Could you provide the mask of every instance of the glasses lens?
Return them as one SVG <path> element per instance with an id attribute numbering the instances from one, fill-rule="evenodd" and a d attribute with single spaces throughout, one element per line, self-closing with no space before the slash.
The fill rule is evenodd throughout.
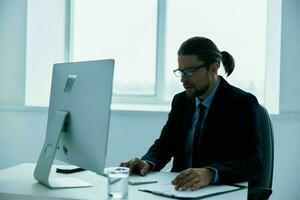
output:
<path id="1" fill-rule="evenodd" d="M 195 70 L 195 68 L 189 68 L 185 70 L 184 69 L 184 74 L 188 76 L 192 76 L 194 74 Z"/>
<path id="2" fill-rule="evenodd" d="M 175 75 L 175 76 L 180 77 L 182 77 L 183 73 L 182 75 L 182 72 L 178 69 L 173 71 Z"/>

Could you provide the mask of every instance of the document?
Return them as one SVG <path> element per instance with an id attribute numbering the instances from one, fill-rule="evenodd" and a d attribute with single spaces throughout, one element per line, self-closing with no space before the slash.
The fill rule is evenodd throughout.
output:
<path id="1" fill-rule="evenodd" d="M 159 195 L 164 196 L 176 198 L 202 198 L 209 197 L 234 191 L 246 188 L 247 187 L 242 186 L 240 187 L 236 186 L 220 185 L 211 185 L 207 187 L 205 187 L 195 191 L 188 190 L 184 191 L 181 191 L 175 190 L 174 186 L 170 183 L 166 184 L 161 184 L 157 183 L 159 184 L 153 184 L 145 186 L 139 188 L 140 191 L 148 192 Z"/>
<path id="2" fill-rule="evenodd" d="M 156 183 L 144 185 L 139 186 L 138 190 L 146 192 L 149 192 L 158 195 L 176 198 L 204 198 L 213 196 L 226 193 L 235 191 L 247 188 L 246 186 L 234 185 L 231 186 L 227 185 L 211 185 L 207 187 L 205 187 L 195 191 L 188 190 L 184 191 L 180 191 L 176 190 L 175 189 L 174 185 L 171 184 L 171 182 L 178 174 L 179 173 L 161 172 L 153 172 L 151 173 L 150 173 L 144 177 L 136 177 L 135 180 L 138 181 L 157 181 Z M 133 179 L 130 180 L 134 180 L 134 177 Z"/>

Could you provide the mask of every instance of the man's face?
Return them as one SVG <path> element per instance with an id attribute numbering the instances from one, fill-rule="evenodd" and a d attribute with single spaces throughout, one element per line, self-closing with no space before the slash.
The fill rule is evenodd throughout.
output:
<path id="1" fill-rule="evenodd" d="M 181 77 L 181 81 L 188 97 L 196 97 L 205 98 L 207 95 L 210 85 L 211 87 L 212 79 L 212 74 L 210 68 L 208 71 L 205 67 L 201 67 L 201 68 L 196 69 L 193 74 L 193 75 L 190 76 L 184 75 Z M 194 67 L 198 67 L 204 64 L 204 62 L 197 59 L 199 58 L 195 55 L 180 55 L 182 56 L 178 56 L 178 69 L 183 70 L 185 70 Z"/>

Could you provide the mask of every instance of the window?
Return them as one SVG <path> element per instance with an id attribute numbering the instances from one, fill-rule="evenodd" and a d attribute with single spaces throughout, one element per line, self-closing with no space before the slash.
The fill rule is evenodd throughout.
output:
<path id="1" fill-rule="evenodd" d="M 120 0 L 113 0 L 67 1 L 66 5 L 59 0 L 53 0 L 51 4 L 52 9 L 61 14 L 50 12 L 49 5 L 45 6 L 41 3 L 37 8 L 37 3 L 28 3 L 27 59 L 26 82 L 26 105 L 48 105 L 51 71 L 54 62 L 89 60 L 111 58 L 115 59 L 114 93 L 113 102 L 130 103 L 145 103 L 168 104 L 174 95 L 183 90 L 180 80 L 172 72 L 177 66 L 177 50 L 182 42 L 192 36 L 204 36 L 213 40 L 221 51 L 227 51 L 232 54 L 236 62 L 236 67 L 233 73 L 227 80 L 232 84 L 256 95 L 261 104 L 265 102 L 266 73 L 267 53 L 267 29 L 267 0 L 228 0 L 224 1 L 216 0 L 149 0 L 145 1 L 135 0 L 124 1 Z M 44 13 L 52 17 L 46 18 L 50 23 L 42 24 L 36 15 Z M 44 27 L 43 30 L 52 27 L 52 32 L 44 31 L 42 36 L 36 33 L 41 30 L 38 25 Z M 65 27 L 61 23 L 56 23 L 58 17 L 62 20 L 66 14 Z M 40 56 L 41 49 L 44 43 L 48 44 L 45 52 Z M 272 102 L 268 99 L 268 104 L 272 104 Z M 221 76 L 224 74 L 221 67 Z M 46 12 L 41 12 L 43 7 Z M 60 9 L 54 8 L 60 5 Z M 279 65 L 274 67 L 279 69 Z"/>
<path id="2" fill-rule="evenodd" d="M 222 1 L 216 0 L 204 1 L 206 0 L 189 0 L 188 3 L 184 0 L 177 0 L 175 1 L 168 1 L 167 9 L 166 34 L 166 65 L 167 67 L 165 76 L 166 84 L 166 89 L 165 98 L 170 100 L 176 92 L 180 91 L 181 87 L 178 78 L 174 77 L 172 70 L 177 67 L 177 51 L 181 43 L 188 38 L 195 36 L 204 36 L 213 40 L 221 51 L 228 51 L 235 58 L 236 66 L 234 72 L 226 79 L 232 84 L 256 95 L 260 102 L 264 102 L 264 88 L 266 49 L 266 0 L 253 0 L 249 1 L 231 0 Z M 220 74 L 225 76 L 223 69 Z"/>
<path id="3" fill-rule="evenodd" d="M 71 60 L 75 61 L 84 60 L 90 60 L 108 58 L 115 58 L 114 88 L 114 95 L 155 95 L 155 72 L 156 32 L 157 0 L 149 0 L 145 1 L 135 0 L 124 1 L 120 0 L 92 0 L 90 1 L 73 1 L 73 14 L 72 49 Z"/>
<path id="4" fill-rule="evenodd" d="M 36 106 L 48 106 L 49 102 L 51 81 L 53 63 L 60 63 L 66 61 L 65 54 L 65 15 L 66 5 L 65 1 L 58 0 L 48 1 L 29 0 L 27 3 L 26 48 L 26 72 L 25 105 Z"/>

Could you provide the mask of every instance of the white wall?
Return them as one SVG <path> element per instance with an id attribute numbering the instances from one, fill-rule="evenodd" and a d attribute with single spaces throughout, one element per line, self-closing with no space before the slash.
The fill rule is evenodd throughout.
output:
<path id="1" fill-rule="evenodd" d="M 36 162 L 43 144 L 45 137 L 47 121 L 47 109 L 42 108 L 0 107 L 0 169 L 4 168 L 25 162 Z M 112 166 L 117 165 L 122 161 L 135 157 L 139 157 L 143 155 L 151 144 L 159 135 L 162 127 L 167 118 L 167 112 L 153 112 L 131 111 L 115 111 L 113 110 L 111 114 L 109 138 L 106 166 Z"/>
<path id="2" fill-rule="evenodd" d="M 9 107 L 3 108 L 3 106 L 0 110 L 0 169 L 1 169 L 21 163 L 26 162 L 33 162 L 37 160 L 45 135 L 47 120 L 46 111 L 41 111 L 38 109 L 31 110 L 27 109 Z"/>
<path id="3" fill-rule="evenodd" d="M 24 100 L 25 88 L 24 84 L 25 82 L 25 72 L 26 40 L 26 1 L 21 0 L 1 0 L 0 3 L 0 104 L 10 105 L 19 104 L 23 104 Z"/>
<path id="4" fill-rule="evenodd" d="M 296 200 L 300 199 L 300 192 L 299 188 L 300 182 L 300 174 L 299 176 L 300 162 L 299 158 L 300 152 L 300 147 L 299 149 L 300 141 L 300 114 L 283 114 L 281 115 L 273 116 L 272 121 L 274 129 L 274 144 L 275 142 L 274 151 L 274 165 L 273 188 L 273 193 L 271 200 Z"/>
<path id="5" fill-rule="evenodd" d="M 0 85 L 0 105 L 22 105 L 20 106 L 0 106 L 0 169 L 20 163 L 25 162 L 35 162 L 37 158 L 45 136 L 47 110 L 36 108 L 25 108 L 22 106 L 24 101 L 25 48 L 26 28 L 25 29 L 26 13 L 26 1 L 10 0 L 0 0 Z M 300 192 L 297 187 L 300 183 L 299 175 L 300 163 L 299 157 L 300 149 L 300 105 L 297 100 L 300 99 L 300 91 L 298 88 L 297 77 L 300 72 L 300 60 L 296 58 L 300 50 L 300 26 L 299 22 L 300 16 L 300 1 L 296 0 L 284 0 L 282 4 L 282 22 L 281 45 L 280 58 L 281 62 L 280 73 L 280 97 L 279 110 L 283 113 L 272 117 L 274 129 L 275 146 L 274 193 L 271 199 L 281 200 L 282 199 L 300 199 Z M 107 165 L 116 165 L 121 161 L 136 156 L 141 156 L 159 134 L 167 116 L 167 112 L 141 112 L 119 111 L 112 111 Z"/>
<path id="6" fill-rule="evenodd" d="M 282 9 L 282 22 L 281 45 L 281 57 L 280 90 L 280 112 L 300 112 L 300 105 L 299 101 L 300 97 L 299 80 L 300 58 L 299 60 L 300 48 L 300 11 L 300 0 L 283 0 Z"/>

